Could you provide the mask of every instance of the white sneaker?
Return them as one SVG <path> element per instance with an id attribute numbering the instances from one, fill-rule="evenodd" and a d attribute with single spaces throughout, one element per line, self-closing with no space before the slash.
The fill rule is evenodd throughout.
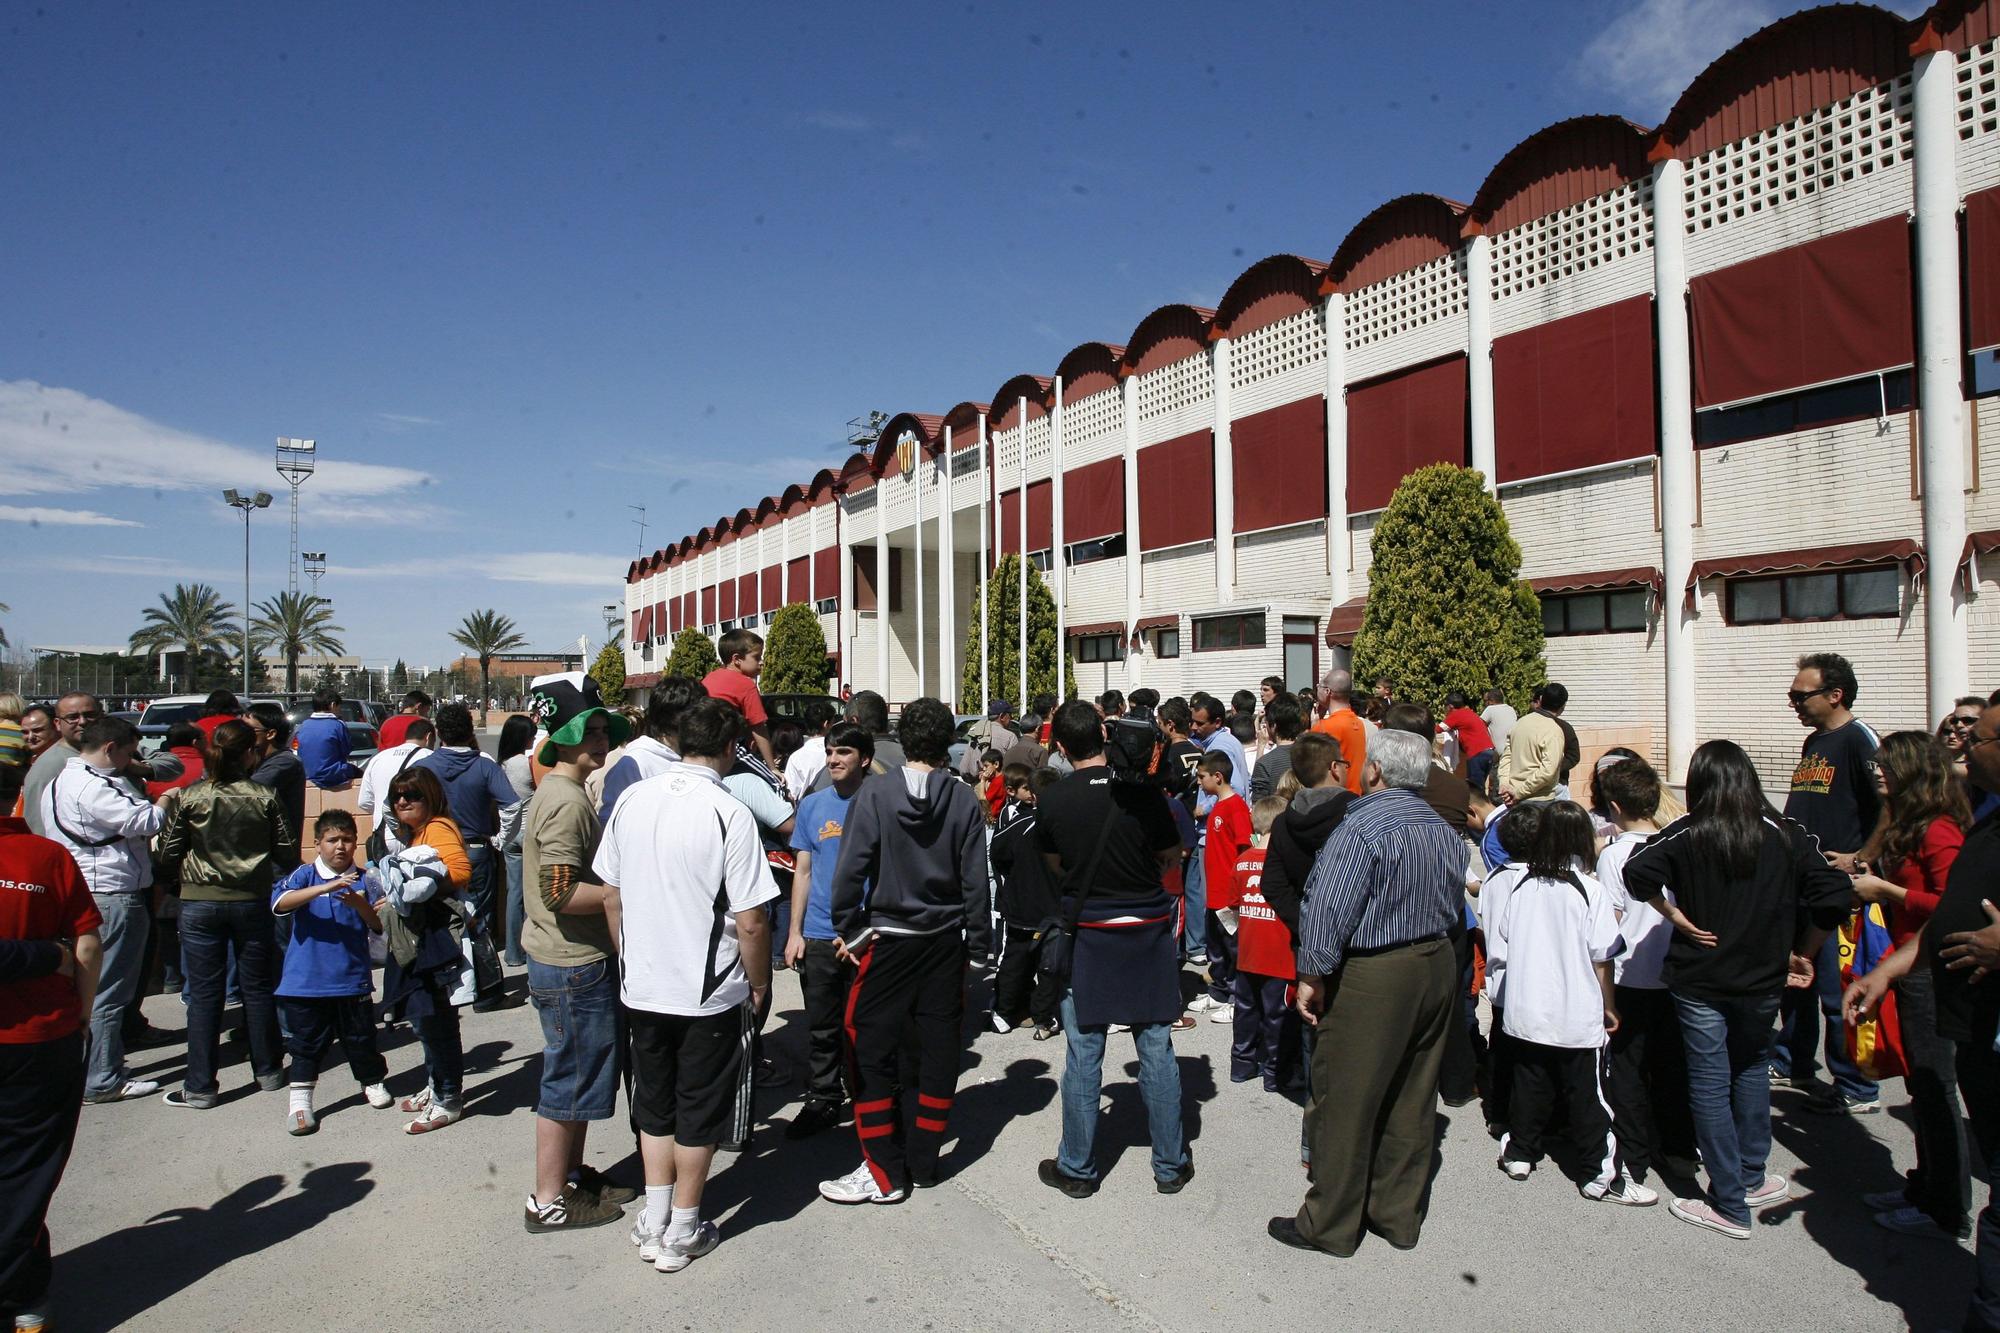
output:
<path id="1" fill-rule="evenodd" d="M 1758 1188 L 1746 1195 L 1745 1204 L 1754 1209 L 1786 1202 L 1790 1199 L 1790 1183 L 1782 1176 L 1766 1174 Z"/>
<path id="2" fill-rule="evenodd" d="M 365 1086 L 363 1092 L 368 1104 L 375 1109 L 388 1109 L 393 1105 L 395 1100 L 384 1084 L 378 1083 Z"/>
<path id="3" fill-rule="evenodd" d="M 1106 1027 L 1107 1034 L 1116 1034 L 1130 1032 L 1131 1029 L 1130 1025 L 1121 1023 L 1110 1023 Z"/>
<path id="4" fill-rule="evenodd" d="M 647 1230 L 645 1223 L 645 1213 L 642 1206 L 630 1234 L 630 1239 L 638 1249 L 638 1255 L 644 1263 L 653 1264 L 658 1260 L 665 1242 L 666 1227 L 664 1223 L 658 1230 Z"/>
<path id="5" fill-rule="evenodd" d="M 1661 1197 L 1657 1191 L 1627 1176 L 1621 1176 L 1594 1193 L 1586 1187 L 1585 1197 L 1598 1201 L 1633 1207 L 1644 1207 L 1656 1205 Z"/>
<path id="6" fill-rule="evenodd" d="M 1197 1014 L 1211 1013 L 1225 1006 L 1203 990 L 1186 1007 L 1186 1012 Z"/>
<path id="7" fill-rule="evenodd" d="M 996 1010 L 989 1015 L 990 1026 L 995 1033 L 1002 1034 L 1010 1033 L 1014 1029 L 1015 1025 Z"/>
<path id="8" fill-rule="evenodd" d="M 1498 1166 L 1509 1178 L 1515 1181 L 1524 1181 L 1528 1179 L 1533 1170 L 1533 1163 L 1503 1157 L 1498 1160 Z"/>
<path id="9" fill-rule="evenodd" d="M 83 1100 L 94 1104 L 120 1101 L 148 1097 L 159 1091 L 161 1084 L 154 1080 L 129 1078 L 118 1087 L 108 1092 L 94 1095 L 86 1095 Z"/>
<path id="10" fill-rule="evenodd" d="M 1675 1199 L 1669 1205 L 1669 1212 L 1678 1219 L 1695 1226 L 1710 1230 L 1735 1239 L 1748 1239 L 1752 1233 L 1749 1226 L 1731 1221 L 1714 1210 L 1705 1200 L 1691 1199 Z"/>
<path id="11" fill-rule="evenodd" d="M 710 1252 L 720 1243 L 719 1229 L 712 1221 L 700 1221 L 693 1235 L 683 1239 L 662 1242 L 654 1264 L 656 1271 L 664 1273 L 677 1272 L 687 1267 L 693 1260 Z"/>
<path id="12" fill-rule="evenodd" d="M 1225 1003 L 1219 1003 L 1209 1015 L 1209 1021 L 1214 1024 L 1233 1025 L 1234 1021 L 1234 1013 L 1233 1004 Z"/>
<path id="13" fill-rule="evenodd" d="M 856 1204 L 867 1203 L 888 1204 L 902 1201 L 906 1192 L 898 1189 L 885 1192 L 880 1189 L 869 1166 L 864 1162 L 845 1176 L 837 1179 L 819 1182 L 818 1191 L 824 1199 L 841 1204 Z"/>

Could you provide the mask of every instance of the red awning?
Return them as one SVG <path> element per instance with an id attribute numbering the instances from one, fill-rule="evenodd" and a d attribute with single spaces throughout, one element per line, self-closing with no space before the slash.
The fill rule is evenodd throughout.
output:
<path id="1" fill-rule="evenodd" d="M 650 688 L 657 685 L 662 677 L 660 672 L 628 675 L 625 680 L 625 687 L 629 689 L 639 689 Z"/>
<path id="2" fill-rule="evenodd" d="M 1138 633 L 1156 629 L 1177 628 L 1179 623 L 1179 616 L 1175 614 L 1142 617 L 1134 623 L 1134 632 Z"/>
<path id="3" fill-rule="evenodd" d="M 1967 571 L 1975 555 L 1984 556 L 2000 550 L 2000 530 L 1982 530 L 1969 533 L 1959 558 L 1957 568 Z"/>
<path id="4" fill-rule="evenodd" d="M 1068 637 L 1078 637 L 1108 634 L 1122 634 L 1124 628 L 1122 622 L 1093 622 L 1065 627 Z"/>
<path id="5" fill-rule="evenodd" d="M 1921 545 L 1913 539 L 1895 539 L 1730 557 L 1699 561 L 1693 565 L 1685 594 L 1691 605 L 1696 584 L 1700 579 L 1815 571 L 1894 562 L 1907 565 L 1913 581 L 1921 577 L 1927 565 Z"/>
<path id="6" fill-rule="evenodd" d="M 1664 573 L 1656 567 L 1644 566 L 1608 571 L 1562 575 L 1530 580 L 1530 588 L 1538 594 L 1579 592 L 1640 586 L 1647 586 L 1657 595 L 1664 596 Z"/>
<path id="7" fill-rule="evenodd" d="M 1365 597 L 1351 600 L 1331 609 L 1328 617 L 1325 641 L 1330 647 L 1348 647 L 1352 645 L 1362 624 L 1366 603 Z"/>

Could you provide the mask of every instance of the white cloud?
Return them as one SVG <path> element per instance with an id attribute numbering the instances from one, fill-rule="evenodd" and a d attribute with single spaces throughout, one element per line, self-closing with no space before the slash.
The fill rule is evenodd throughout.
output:
<path id="1" fill-rule="evenodd" d="M 862 114 L 829 110 L 818 110 L 804 115 L 804 123 L 813 127 L 841 133 L 857 133 L 867 131 L 874 126 L 870 118 Z"/>
<path id="2" fill-rule="evenodd" d="M 145 525 L 136 521 L 118 518 L 88 510 L 0 505 L 0 522 L 28 523 L 32 526 L 68 526 L 137 528 Z"/>
<path id="3" fill-rule="evenodd" d="M 1684 89 L 1713 60 L 1743 38 L 1779 17 L 1786 7 L 1775 0 L 1639 0 L 1588 42 L 1574 67 L 1580 80 L 1614 94 L 1624 104 L 1619 108 L 1651 123 L 1663 118 Z"/>
<path id="4" fill-rule="evenodd" d="M 21 380 L 0 382 L 0 496 L 75 494 L 113 487 L 179 490 L 255 485 L 278 489 L 272 455 L 161 424 L 75 390 Z M 332 459 L 322 461 L 309 484 L 316 499 L 388 496 L 413 491 L 430 480 L 424 473 L 405 468 Z"/>
<path id="5" fill-rule="evenodd" d="M 630 556 L 580 554 L 571 552 L 524 552 L 462 558 L 461 563 L 471 570 L 496 581 L 567 586 L 607 587 L 621 585 Z"/>
<path id="6" fill-rule="evenodd" d="M 184 559 L 158 555 L 138 555 L 93 554 L 88 556 L 43 558 L 34 562 L 35 567 L 52 571 L 96 576 L 140 578 L 186 583 L 208 582 L 225 591 L 230 585 L 241 591 L 241 567 L 208 569 L 189 565 Z"/>
<path id="7" fill-rule="evenodd" d="M 381 412 L 376 414 L 377 420 L 397 426 L 436 426 L 444 423 L 428 416 Z"/>

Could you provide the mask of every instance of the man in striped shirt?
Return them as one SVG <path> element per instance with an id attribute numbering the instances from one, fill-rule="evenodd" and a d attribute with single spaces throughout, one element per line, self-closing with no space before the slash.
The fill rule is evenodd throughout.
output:
<path id="1" fill-rule="evenodd" d="M 1464 843 L 1420 796 L 1431 765 L 1424 737 L 1385 729 L 1370 736 L 1359 798 L 1325 844 L 1308 879 L 1300 924 L 1297 1006 L 1317 1026 L 1308 1121 L 1312 1168 L 1308 1193 L 1296 1216 L 1272 1218 L 1268 1231 L 1283 1244 L 1348 1257 L 1355 1252 L 1366 1229 L 1399 1248 L 1412 1248 L 1420 1235 L 1434 1134 L 1437 1082 L 1449 1024 L 1455 1012 L 1457 969 L 1448 933 L 1463 911 Z"/>

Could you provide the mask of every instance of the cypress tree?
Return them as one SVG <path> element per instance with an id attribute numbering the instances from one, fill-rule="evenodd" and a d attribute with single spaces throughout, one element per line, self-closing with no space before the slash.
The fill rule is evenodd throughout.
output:
<path id="1" fill-rule="evenodd" d="M 1052 593 L 1032 561 L 1028 567 L 1028 611 L 1029 665 L 1025 690 L 1020 677 L 1020 556 L 1003 555 L 986 584 L 989 669 L 988 688 L 992 697 L 1008 699 L 1025 712 L 1033 695 L 1052 692 L 1065 699 L 1075 696 L 1075 674 L 1065 652 L 1062 688 L 1058 691 L 1054 666 L 1056 642 L 1056 609 Z M 983 713 L 987 701 L 978 697 L 980 673 L 980 633 L 977 598 L 970 609 L 961 685 L 961 711 Z"/>
<path id="2" fill-rule="evenodd" d="M 765 651 L 759 685 L 766 693 L 824 693 L 828 676 L 828 651 L 823 629 L 812 607 L 802 601 L 785 605 L 777 612 L 767 630 Z"/>
<path id="3" fill-rule="evenodd" d="M 682 630 L 677 637 L 662 672 L 663 676 L 682 676 L 698 681 L 720 665 L 713 642 L 696 627 L 690 626 Z"/>

